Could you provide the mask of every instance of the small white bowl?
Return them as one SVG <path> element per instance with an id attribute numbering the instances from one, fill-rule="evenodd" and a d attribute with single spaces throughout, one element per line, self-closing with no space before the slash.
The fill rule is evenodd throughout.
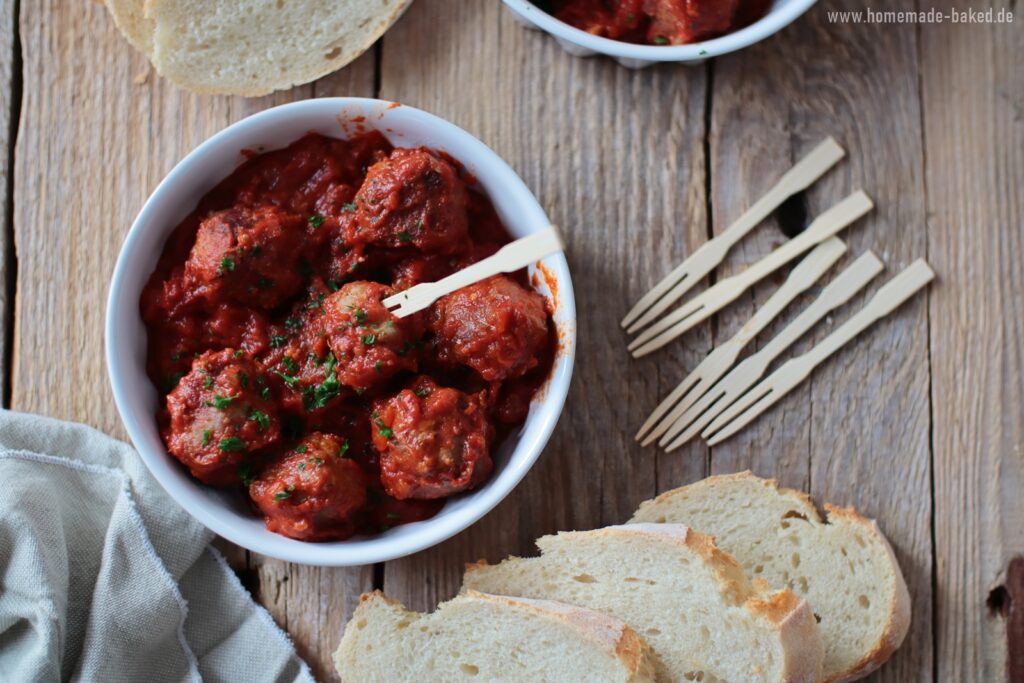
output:
<path id="1" fill-rule="evenodd" d="M 176 501 L 212 531 L 249 550 L 291 562 L 327 566 L 362 565 L 396 558 L 430 547 L 468 527 L 497 505 L 522 479 L 540 455 L 560 415 L 570 384 L 576 341 L 575 303 L 567 262 L 561 253 L 544 259 L 537 290 L 554 301 L 554 320 L 559 334 L 559 350 L 548 381 L 540 388 L 520 433 L 510 436 L 494 453 L 495 469 L 489 480 L 477 490 L 451 498 L 437 515 L 424 521 L 399 526 L 377 535 L 324 543 L 301 542 L 268 531 L 242 495 L 201 485 L 167 452 L 157 429 L 158 395 L 145 371 L 147 333 L 140 315 L 139 298 L 171 231 L 196 205 L 200 198 L 246 159 L 240 151 L 281 148 L 311 131 L 344 138 L 366 129 L 378 129 L 397 147 L 425 146 L 447 152 L 477 178 L 513 237 L 522 237 L 551 223 L 530 190 L 509 166 L 483 143 L 452 124 L 420 110 L 384 101 L 358 98 L 326 98 L 303 101 L 266 110 L 232 125 L 197 147 L 168 174 L 144 205 L 127 236 L 113 272 L 106 319 L 106 358 L 115 401 L 128 433 L 151 472 Z M 553 278 L 555 286 L 549 288 L 547 278 Z"/>
<path id="2" fill-rule="evenodd" d="M 697 43 L 675 46 L 642 45 L 609 39 L 580 30 L 553 17 L 528 0 L 504 0 L 505 4 L 519 21 L 527 27 L 545 31 L 553 36 L 566 52 L 577 57 L 586 57 L 600 54 L 611 57 L 627 68 L 639 69 L 661 62 L 674 62 L 697 65 L 709 58 L 733 52 L 753 44 L 779 31 L 805 12 L 817 0 L 776 0 L 766 15 L 748 26 L 717 38 Z"/>

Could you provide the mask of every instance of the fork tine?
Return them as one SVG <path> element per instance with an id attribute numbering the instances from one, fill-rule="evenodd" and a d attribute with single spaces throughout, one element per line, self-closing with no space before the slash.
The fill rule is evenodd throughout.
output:
<path id="1" fill-rule="evenodd" d="M 765 393 L 732 421 L 727 424 L 724 428 L 714 434 L 707 442 L 709 446 L 715 445 L 736 433 L 765 411 L 769 407 L 785 396 L 787 392 L 778 392 L 770 386 Z"/>
<path id="2" fill-rule="evenodd" d="M 729 398 L 729 392 L 720 390 L 713 386 L 709 391 L 704 394 L 700 400 L 674 417 L 659 442 L 659 446 L 665 447 L 669 443 L 674 440 L 679 433 L 692 424 L 700 422 L 699 418 L 703 418 L 709 413 L 717 413 L 713 409 L 721 400 Z"/>
<path id="3" fill-rule="evenodd" d="M 688 392 L 692 385 L 693 373 L 681 381 L 673 391 L 660 403 L 641 427 L 634 438 L 639 441 L 649 429 L 654 426 L 663 415 L 681 398 Z M 654 439 L 649 438 L 641 443 L 647 445 Z"/>
<path id="4" fill-rule="evenodd" d="M 716 395 L 714 399 L 706 409 L 700 412 L 694 421 L 690 415 L 685 415 L 674 425 L 672 430 L 658 443 L 668 452 L 674 451 L 698 435 L 703 428 L 719 413 L 730 404 L 732 397 L 724 393 Z"/>

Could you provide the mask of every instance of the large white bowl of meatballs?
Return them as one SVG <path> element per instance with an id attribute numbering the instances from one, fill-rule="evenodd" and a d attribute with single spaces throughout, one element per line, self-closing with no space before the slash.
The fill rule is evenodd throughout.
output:
<path id="1" fill-rule="evenodd" d="M 467 528 L 501 501 L 526 474 L 545 447 L 568 393 L 575 350 L 575 304 L 565 256 L 554 254 L 522 271 L 489 278 L 443 297 L 425 311 L 398 319 L 382 302 L 387 296 L 424 282 L 435 281 L 497 251 L 503 244 L 550 225 L 544 211 L 516 173 L 484 144 L 452 124 L 414 108 L 378 100 L 332 97 L 278 106 L 238 122 L 201 144 L 171 171 L 146 202 L 126 237 L 111 282 L 106 323 L 106 354 L 113 393 L 127 431 L 149 469 L 175 500 L 215 533 L 244 548 L 282 560 L 324 566 L 358 565 L 394 559 L 429 547 Z"/>

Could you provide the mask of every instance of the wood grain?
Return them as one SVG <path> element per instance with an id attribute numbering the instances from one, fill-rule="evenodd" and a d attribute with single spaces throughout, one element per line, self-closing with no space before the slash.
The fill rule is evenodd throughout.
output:
<path id="1" fill-rule="evenodd" d="M 631 437 L 646 415 L 709 347 L 706 333 L 659 357 L 659 363 L 629 361 L 618 322 L 635 300 L 705 239 L 703 155 L 704 70 L 670 66 L 632 73 L 606 60 L 577 60 L 566 55 L 547 36 L 521 28 L 497 2 L 436 1 L 416 3 L 385 40 L 381 76 L 382 96 L 426 109 L 457 123 L 489 144 L 519 172 L 566 236 L 579 316 L 579 345 L 572 390 L 555 435 L 531 473 L 507 500 L 475 526 L 441 546 L 385 566 L 386 592 L 416 608 L 427 610 L 459 589 L 463 562 L 484 558 L 495 560 L 512 553 L 534 553 L 534 538 L 560 529 L 589 528 L 626 520 L 637 504 L 654 493 L 660 465 L 654 451 L 641 449 Z M 704 473 L 704 451 L 698 445 L 686 460 L 674 459 L 668 466 L 676 480 L 697 478 Z"/>
<path id="2" fill-rule="evenodd" d="M 3 213 L 0 219 L 0 322 L 3 332 L 0 336 L 0 406 L 5 404 L 8 369 L 8 325 L 13 319 L 14 274 L 12 267 L 14 263 L 13 247 L 11 237 L 13 233 L 10 197 L 10 169 L 12 138 L 12 117 L 18 104 L 15 100 L 21 96 L 20 90 L 15 93 L 16 29 L 16 3 L 9 0 L 0 4 L 0 209 Z"/>
<path id="3" fill-rule="evenodd" d="M 967 683 L 1008 679 L 1009 640 L 1006 628 L 1010 605 L 986 604 L 991 594 L 1011 596 L 1007 571 L 1013 556 L 1024 554 L 1024 331 L 1024 273 L 1020 264 L 1024 246 L 1024 154 L 1024 31 L 1017 16 L 1013 25 L 923 25 L 921 52 L 929 255 L 945 282 L 930 296 L 934 468 L 938 668 L 939 680 Z M 1013 642 L 1019 675 L 1024 675 L 1024 639 Z M 1019 580 L 1012 608 L 1024 612 Z"/>
<path id="4" fill-rule="evenodd" d="M 16 150 L 14 233 L 18 256 L 17 321 L 15 332 L 12 405 L 16 409 L 84 422 L 122 439 L 125 435 L 110 394 L 103 359 L 103 323 L 108 283 L 122 240 L 146 197 L 175 163 L 199 143 L 232 122 L 273 105 L 313 96 L 312 84 L 260 99 L 197 96 L 178 90 L 151 72 L 148 63 L 119 36 L 101 3 L 48 1 L 22 3 L 21 18 L 25 71 L 23 121 Z M 329 653 L 358 594 L 371 587 L 371 569 L 339 570 L 300 567 L 254 557 L 248 561 L 257 578 L 249 584 L 277 621 L 295 635 L 298 649 L 320 677 L 330 676 Z M 345 70 L 322 80 L 317 94 L 373 94 L 374 57 L 371 53 Z M 222 544 L 237 570 L 246 566 L 246 552 Z"/>
<path id="5" fill-rule="evenodd" d="M 798 159 L 826 135 L 834 135 L 848 151 L 848 158 L 805 193 L 807 211 L 812 217 L 861 187 L 875 200 L 876 210 L 840 235 L 851 246 L 846 263 L 870 247 L 887 263 L 887 273 L 832 318 L 839 323 L 851 315 L 881 283 L 927 251 L 924 217 L 921 141 L 914 26 L 829 24 L 825 13 L 832 9 L 857 9 L 855 2 L 828 1 L 780 34 L 744 52 L 719 60 L 715 68 L 710 137 L 714 228 L 719 231 L 775 180 L 777 170 Z M 712 468 L 717 474 L 751 468 L 756 474 L 778 478 L 783 484 L 811 492 L 818 501 L 853 506 L 879 522 L 894 546 L 911 591 L 913 614 L 911 633 L 891 662 L 870 680 L 887 681 L 932 680 L 931 577 L 932 562 L 930 492 L 928 333 L 926 299 L 921 295 L 817 369 L 810 380 L 733 439 L 712 449 Z M 729 338 L 777 286 L 778 282 L 758 287 L 749 299 L 720 317 L 716 342 Z M 729 273 L 748 264 L 786 238 L 774 222 L 738 247 Z M 801 353 L 835 326 L 823 325 L 782 359 Z M 798 305 L 758 339 L 762 344 L 803 307 Z M 888 2 L 874 9 L 898 8 L 899 2 Z"/>

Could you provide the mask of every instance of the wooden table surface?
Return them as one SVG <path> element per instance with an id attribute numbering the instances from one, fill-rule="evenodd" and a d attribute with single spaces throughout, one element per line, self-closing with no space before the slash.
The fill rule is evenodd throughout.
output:
<path id="1" fill-rule="evenodd" d="M 226 548 L 247 587 L 291 636 L 320 679 L 336 679 L 328 660 L 358 594 L 377 586 L 415 608 L 428 609 L 457 591 L 463 562 L 529 552 L 539 534 L 623 522 L 642 499 L 707 475 L 747 469 L 876 518 L 894 545 L 913 598 L 913 618 L 907 642 L 871 681 L 1024 681 L 1024 677 L 1024 387 L 1024 33 L 1019 16 L 1013 24 L 854 24 L 829 22 L 827 10 L 861 8 L 854 0 L 825 0 L 780 34 L 744 51 L 695 67 L 671 65 L 631 72 L 605 59 L 571 59 L 546 35 L 521 29 L 496 0 L 419 0 L 378 45 L 345 70 L 305 86 L 260 99 L 201 97 L 182 92 L 156 76 L 116 31 L 102 4 L 80 0 L 0 0 L 0 204 L 5 210 L 0 238 L 3 397 L 5 406 L 87 423 L 119 438 L 125 435 L 106 380 L 102 328 L 109 277 L 124 235 L 145 199 L 172 165 L 206 137 L 251 113 L 291 100 L 338 95 L 379 96 L 430 110 L 477 135 L 510 162 L 566 234 L 579 311 L 579 347 L 573 387 L 556 433 L 536 467 L 510 497 L 475 526 L 436 548 L 373 568 L 325 569 L 293 565 Z M 819 368 L 810 380 L 739 436 L 713 449 L 695 443 L 670 456 L 637 446 L 631 436 L 646 414 L 716 343 L 729 337 L 776 285 L 767 282 L 691 334 L 640 362 L 628 359 L 617 323 L 634 300 L 701 243 L 727 226 L 794 161 L 826 135 L 834 135 L 850 152 L 844 163 L 734 249 L 717 277 L 742 269 L 784 239 L 779 221 L 796 225 L 861 186 L 876 200 L 877 209 L 845 234 L 853 255 L 871 247 L 893 272 L 918 257 L 926 257 L 940 275 L 932 287 Z M 877 0 L 871 9 L 915 9 L 910 0 Z"/>

